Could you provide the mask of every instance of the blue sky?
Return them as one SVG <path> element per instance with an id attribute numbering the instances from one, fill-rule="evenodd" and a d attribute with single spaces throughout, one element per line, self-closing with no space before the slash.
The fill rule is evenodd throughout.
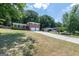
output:
<path id="1" fill-rule="evenodd" d="M 71 7 L 76 4 L 66 3 L 49 3 L 51 4 L 47 3 L 38 3 L 40 4 L 36 3 L 28 3 L 27 6 L 27 8 L 25 8 L 26 10 L 30 9 L 35 11 L 40 15 L 45 15 L 45 14 L 50 16 L 54 18 L 56 22 L 62 22 L 62 15 L 66 12 L 70 11 Z"/>

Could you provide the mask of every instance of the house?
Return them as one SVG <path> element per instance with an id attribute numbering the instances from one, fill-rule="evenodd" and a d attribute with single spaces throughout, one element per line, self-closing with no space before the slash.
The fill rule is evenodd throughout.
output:
<path id="1" fill-rule="evenodd" d="M 28 22 L 27 24 L 15 23 L 14 22 L 12 26 L 14 27 L 12 28 L 21 29 L 34 31 L 39 31 L 40 29 L 40 24 L 38 23 L 32 22 Z"/>
<path id="2" fill-rule="evenodd" d="M 57 28 L 43 28 L 42 30 L 47 32 L 51 31 L 54 32 L 58 32 Z"/>
<path id="3" fill-rule="evenodd" d="M 14 24 L 12 25 L 14 29 L 29 29 L 29 26 L 28 28 L 27 24 L 16 23 L 12 23 Z"/>
<path id="4" fill-rule="evenodd" d="M 27 25 L 28 25 L 30 30 L 35 31 L 39 31 L 40 29 L 40 23 L 30 22 L 28 22 Z"/>

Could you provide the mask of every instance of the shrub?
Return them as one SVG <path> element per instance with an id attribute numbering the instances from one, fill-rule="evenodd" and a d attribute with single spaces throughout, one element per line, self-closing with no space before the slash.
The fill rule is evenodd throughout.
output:
<path id="1" fill-rule="evenodd" d="M 49 29 L 48 32 L 52 31 L 53 30 Z"/>
<path id="2" fill-rule="evenodd" d="M 5 21 L 5 19 L 0 19 L 0 25 L 3 25 Z"/>
<path id="3" fill-rule="evenodd" d="M 16 29 L 16 27 L 15 26 L 11 26 L 12 29 Z"/>
<path id="4" fill-rule="evenodd" d="M 65 31 L 60 34 L 64 35 L 72 35 L 66 31 Z"/>
<path id="5" fill-rule="evenodd" d="M 59 31 L 60 32 L 64 32 L 65 31 L 65 27 L 57 27 Z"/>

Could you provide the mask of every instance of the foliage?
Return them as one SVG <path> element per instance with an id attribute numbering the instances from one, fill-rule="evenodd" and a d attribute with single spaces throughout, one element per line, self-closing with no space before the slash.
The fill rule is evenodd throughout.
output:
<path id="1" fill-rule="evenodd" d="M 63 14 L 63 26 L 65 26 L 66 27 L 69 21 L 69 17 L 68 19 L 69 13 L 68 14 L 67 12 Z"/>
<path id="2" fill-rule="evenodd" d="M 15 20 L 22 18 L 22 13 L 23 15 L 22 11 L 25 5 L 26 4 L 18 3 L 19 4 L 15 3 L 1 3 L 0 6 L 0 18 L 5 19 L 6 20 L 6 24 L 4 25 L 11 23 L 9 22 L 15 21 L 12 19 L 17 19 Z"/>
<path id="3" fill-rule="evenodd" d="M 55 27 L 55 23 L 53 18 L 52 17 L 47 15 L 42 15 L 44 16 L 40 16 L 39 19 L 40 24 L 41 28 L 51 27 Z"/>
<path id="4" fill-rule="evenodd" d="M 57 27 L 61 27 L 62 25 L 62 23 L 58 22 L 56 22 L 55 25 Z"/>
<path id="5" fill-rule="evenodd" d="M 5 21 L 5 19 L 0 19 L 0 25 L 3 25 Z"/>
<path id="6" fill-rule="evenodd" d="M 25 18 L 24 16 L 23 23 L 32 22 L 38 22 L 38 13 L 32 10 L 26 10 L 25 13 L 26 17 Z"/>
<path id="7" fill-rule="evenodd" d="M 23 23 L 31 22 L 35 22 L 40 23 L 41 28 L 50 27 L 55 27 L 55 23 L 53 18 L 52 17 L 47 15 L 39 16 L 38 13 L 32 10 L 26 10 L 25 12 L 26 16 L 23 20 Z"/>
<path id="8" fill-rule="evenodd" d="M 78 24 L 77 26 L 77 24 L 78 22 L 76 14 L 71 13 L 70 16 L 70 18 L 68 19 L 70 19 L 67 29 L 69 32 L 74 34 L 77 29 Z"/>
<path id="9" fill-rule="evenodd" d="M 61 26 L 62 27 L 58 27 L 56 28 L 60 31 L 58 32 L 64 32 L 65 31 L 65 27 Z"/>
<path id="10" fill-rule="evenodd" d="M 73 34 L 75 34 L 75 31 L 79 31 L 79 10 L 78 12 L 79 8 L 79 5 L 74 5 L 69 13 L 65 13 L 63 16 L 63 22 L 65 26 L 67 31 Z"/>

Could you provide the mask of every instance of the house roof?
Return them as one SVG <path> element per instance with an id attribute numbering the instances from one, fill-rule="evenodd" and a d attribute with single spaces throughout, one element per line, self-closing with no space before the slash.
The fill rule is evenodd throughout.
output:
<path id="1" fill-rule="evenodd" d="M 18 23 L 14 23 L 12 24 L 21 25 L 25 25 L 32 24 L 36 24 L 40 25 L 40 23 L 33 22 L 29 22 L 26 24 Z"/>
<path id="2" fill-rule="evenodd" d="M 31 23 L 32 24 L 39 24 L 41 23 L 32 22 L 28 22 L 27 24 Z"/>
<path id="3" fill-rule="evenodd" d="M 17 23 L 13 23 L 14 26 L 14 24 L 19 25 L 26 25 L 28 24 Z"/>

